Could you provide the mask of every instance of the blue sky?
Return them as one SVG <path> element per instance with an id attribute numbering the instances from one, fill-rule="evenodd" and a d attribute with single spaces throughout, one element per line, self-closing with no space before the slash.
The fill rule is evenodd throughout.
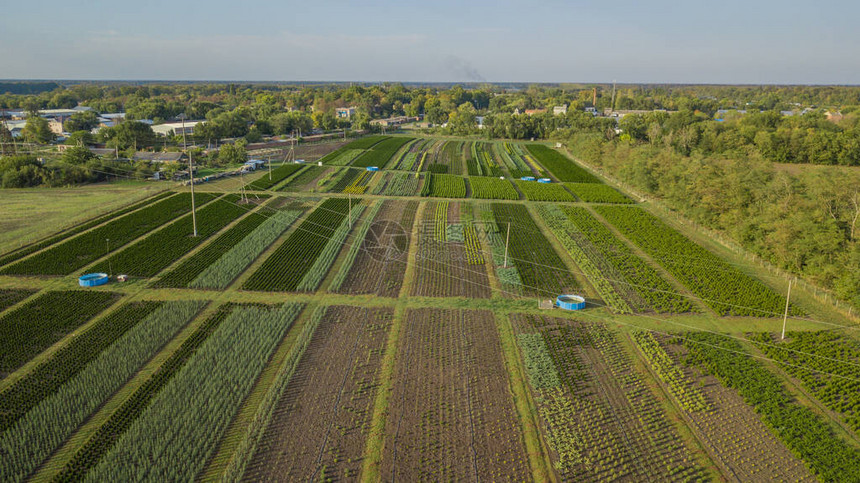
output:
<path id="1" fill-rule="evenodd" d="M 95 1 L 43 0 L 39 2 L 7 2 L 0 18 L 0 78 L 222 80 L 490 81 L 569 82 L 750 83 L 860 84 L 860 31 L 855 25 L 860 9 L 859 1 L 700 0 L 491 2 L 479 1 L 323 1 L 301 2 L 223 1 Z"/>

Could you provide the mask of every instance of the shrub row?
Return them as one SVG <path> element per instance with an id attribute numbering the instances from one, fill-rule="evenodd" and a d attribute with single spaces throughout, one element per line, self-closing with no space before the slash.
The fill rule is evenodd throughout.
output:
<path id="1" fill-rule="evenodd" d="M 590 173 L 562 154 L 544 145 L 538 144 L 527 144 L 527 149 L 535 159 L 548 170 L 560 181 L 569 182 L 592 183 L 600 183 L 600 180 Z"/>
<path id="2" fill-rule="evenodd" d="M 36 355 L 55 343 L 118 300 L 121 295 L 110 292 L 73 290 L 48 292 L 0 317 L 0 372 L 12 372 Z"/>
<path id="3" fill-rule="evenodd" d="M 295 290 L 314 263 L 337 228 L 346 217 L 349 206 L 348 199 L 330 198 L 321 203 L 296 229 L 279 248 L 271 254 L 244 284 L 243 288 L 247 290 L 280 291 L 290 291 Z"/>
<path id="4" fill-rule="evenodd" d="M 197 237 L 192 236 L 192 216 L 187 215 L 165 228 L 129 246 L 93 267 L 94 271 L 121 273 L 143 277 L 152 277 L 207 239 L 209 237 L 240 216 L 246 213 L 248 209 L 238 204 L 239 195 L 229 195 L 204 207 L 197 214 Z"/>
<path id="5" fill-rule="evenodd" d="M 7 267 L 0 273 L 18 275 L 67 275 L 89 264 L 113 250 L 130 242 L 175 218 L 189 212 L 191 199 L 189 193 L 182 193 L 150 205 L 136 212 L 120 218 L 54 246 L 32 257 Z M 195 200 L 198 208 L 215 198 L 216 194 L 206 193 L 196 193 Z"/>

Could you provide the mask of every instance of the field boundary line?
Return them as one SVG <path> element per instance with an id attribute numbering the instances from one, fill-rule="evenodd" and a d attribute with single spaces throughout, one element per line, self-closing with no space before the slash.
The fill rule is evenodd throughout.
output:
<path id="1" fill-rule="evenodd" d="M 394 310 L 392 318 L 392 326 L 389 333 L 379 375 L 379 387 L 373 405 L 372 415 L 369 424 L 368 436 L 365 445 L 359 479 L 363 482 L 379 482 L 381 475 L 381 467 L 386 435 L 385 430 L 390 412 L 389 407 L 390 398 L 393 392 L 394 376 L 397 363 L 397 354 L 400 343 L 401 333 L 407 309 L 402 305 L 397 305 Z"/>

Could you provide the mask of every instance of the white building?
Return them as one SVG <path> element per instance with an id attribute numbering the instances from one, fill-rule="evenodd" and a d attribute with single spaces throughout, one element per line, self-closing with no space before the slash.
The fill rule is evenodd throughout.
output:
<path id="1" fill-rule="evenodd" d="M 194 131 L 194 127 L 198 124 L 206 121 L 198 120 L 193 121 L 176 122 L 153 125 L 152 130 L 158 135 L 164 136 L 173 135 L 183 135 L 183 124 L 184 126 L 185 134 L 192 135 Z"/>

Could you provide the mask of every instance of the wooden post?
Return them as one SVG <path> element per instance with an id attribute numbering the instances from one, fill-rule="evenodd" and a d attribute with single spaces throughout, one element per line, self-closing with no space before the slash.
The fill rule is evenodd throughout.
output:
<path id="1" fill-rule="evenodd" d="M 510 228 L 510 222 L 508 222 L 506 241 L 505 251 L 504 266 L 506 269 L 508 265 L 507 261 L 508 259 L 508 248 L 509 244 Z"/>
<path id="2" fill-rule="evenodd" d="M 789 303 L 791 291 L 792 282 L 790 279 L 789 281 L 785 309 L 782 330 L 781 339 L 784 340 L 785 338 L 785 334 L 787 317 L 789 308 Z"/>

